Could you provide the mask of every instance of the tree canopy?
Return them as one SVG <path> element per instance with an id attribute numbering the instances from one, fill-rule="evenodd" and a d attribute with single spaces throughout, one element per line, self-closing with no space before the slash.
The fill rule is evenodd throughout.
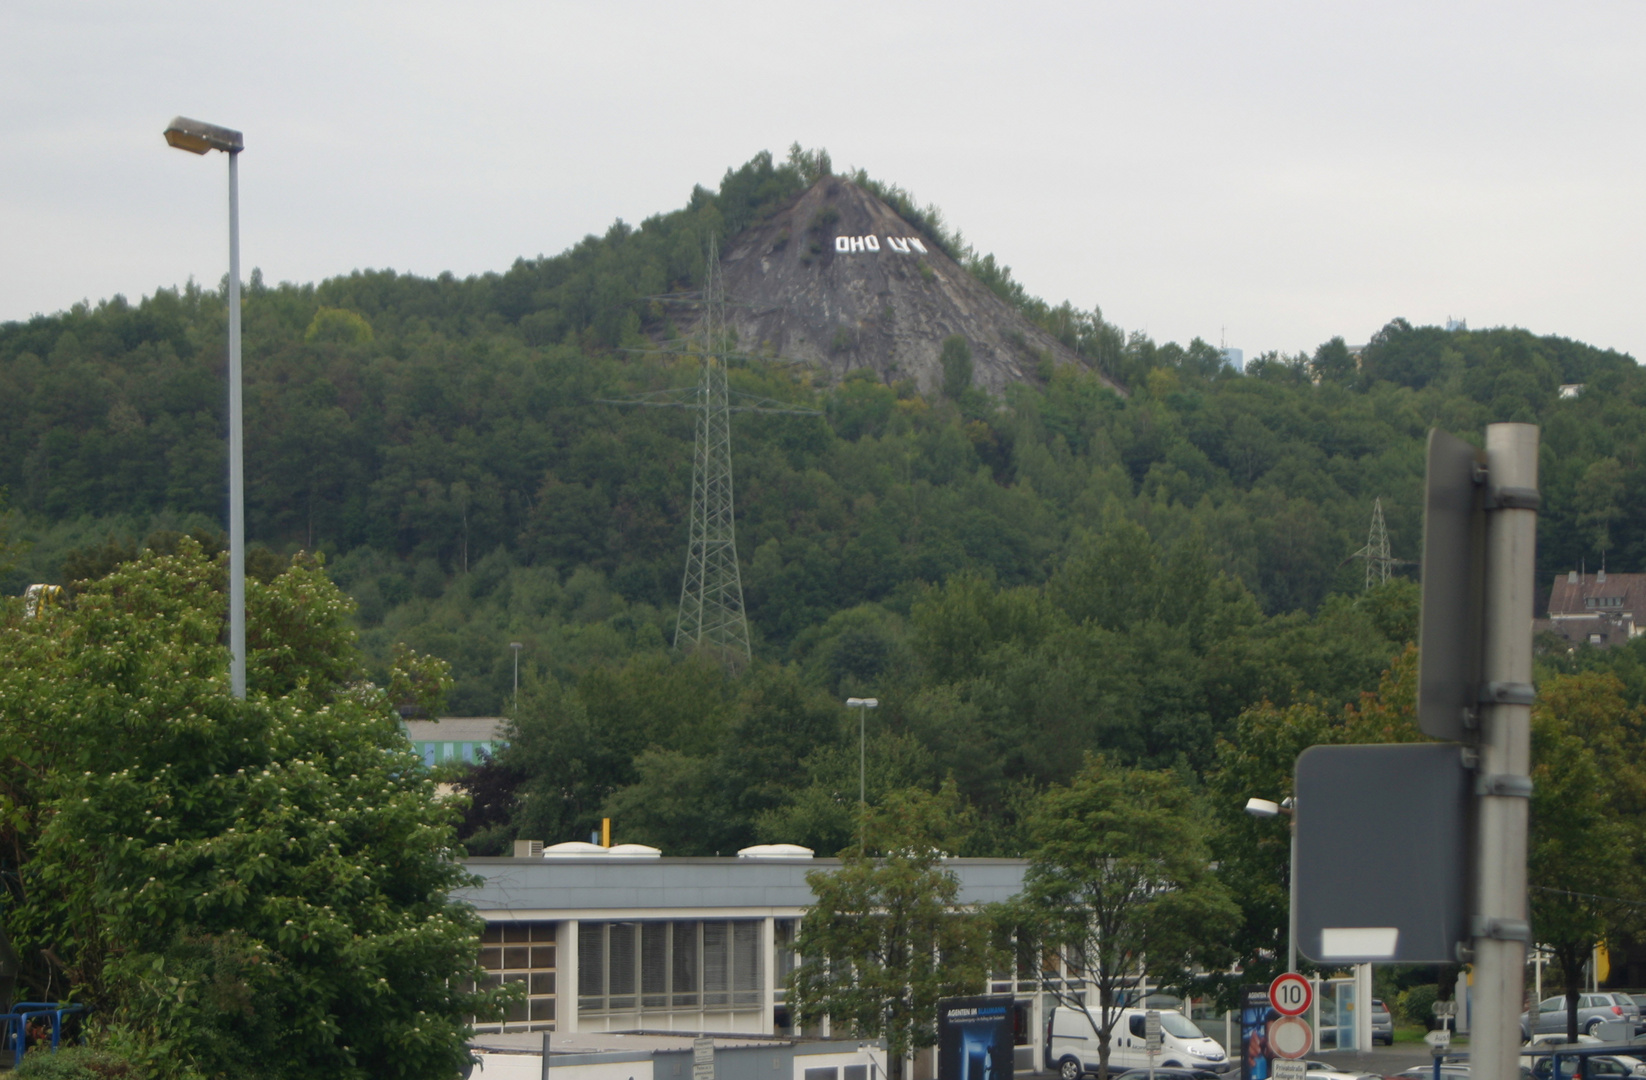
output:
<path id="1" fill-rule="evenodd" d="M 450 1077 L 465 1060 L 468 1017 L 493 1011 L 497 991 L 476 992 L 479 921 L 447 894 L 470 879 L 454 860 L 455 818 L 411 753 L 387 693 L 361 681 L 348 603 L 314 561 L 300 560 L 268 582 L 248 581 L 248 697 L 239 701 L 230 694 L 222 635 L 224 569 L 186 537 L 173 555 L 148 554 L 82 586 L 71 603 L 28 618 L 13 601 L 0 628 L 0 858 L 4 863 L 5 921 L 20 961 L 19 990 L 30 1000 L 78 999 L 96 1005 L 106 1038 L 159 1077 L 259 1076 Z"/>

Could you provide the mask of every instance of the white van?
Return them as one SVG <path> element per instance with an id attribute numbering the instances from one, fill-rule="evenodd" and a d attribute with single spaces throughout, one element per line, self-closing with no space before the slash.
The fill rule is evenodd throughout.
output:
<path id="1" fill-rule="evenodd" d="M 1099 1015 L 1076 1008 L 1056 1007 L 1049 1022 L 1045 1065 L 1057 1071 L 1061 1080 L 1080 1080 L 1081 1075 L 1098 1073 L 1099 1065 L 1097 1030 Z M 1160 1068 L 1177 1067 L 1224 1072 L 1236 1066 L 1221 1047 L 1178 1010 L 1159 1010 L 1161 1029 L 1161 1048 L 1153 1064 Z M 1136 1008 L 1122 1009 L 1111 1034 L 1109 1058 L 1110 1076 L 1127 1069 L 1149 1067 L 1145 1030 L 1147 1010 Z"/>

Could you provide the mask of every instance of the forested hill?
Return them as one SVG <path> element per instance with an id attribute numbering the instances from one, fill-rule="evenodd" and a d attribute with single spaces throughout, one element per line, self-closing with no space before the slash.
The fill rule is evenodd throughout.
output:
<path id="1" fill-rule="evenodd" d="M 1474 438 L 1489 420 L 1530 419 L 1544 424 L 1540 574 L 1605 556 L 1614 569 L 1640 569 L 1646 552 L 1641 374 L 1629 356 L 1519 329 L 1447 332 L 1390 321 L 1355 358 L 1338 338 L 1308 355 L 1259 357 L 1239 374 L 1205 343 L 1158 344 L 1084 311 L 1034 300 L 993 257 L 979 257 L 903 191 L 856 176 L 925 238 L 1097 370 L 1050 364 L 993 397 L 956 378 L 929 392 L 859 370 L 836 380 L 792 366 L 748 362 L 731 373 L 736 384 L 761 396 L 816 406 L 822 415 L 735 417 L 739 547 L 757 660 L 795 663 L 809 686 L 835 692 L 942 667 L 922 646 L 916 608 L 944 581 L 979 599 L 1040 595 L 1060 573 L 1092 574 L 1091 610 L 1062 615 L 1126 632 L 1141 620 L 1175 627 L 1194 608 L 1181 583 L 1224 581 L 1241 626 L 1282 626 L 1361 586 L 1360 564 L 1339 565 L 1364 542 L 1374 499 L 1382 497 L 1396 556 L 1416 558 L 1424 432 L 1435 423 Z M 573 684 L 596 668 L 666 651 L 679 592 L 693 447 L 690 415 L 600 403 L 693 380 L 692 365 L 636 352 L 683 330 L 658 297 L 699 283 L 708 236 L 729 239 L 763 221 L 828 170 L 824 155 L 795 152 L 782 164 L 764 153 L 679 209 L 493 274 L 461 280 L 364 270 L 314 285 L 268 285 L 255 272 L 245 292 L 248 535 L 278 555 L 316 548 L 357 603 L 368 652 L 381 662 L 397 639 L 450 659 L 457 679 L 453 712 L 500 711 L 511 686 L 511 641 L 523 642 L 522 677 Z M 5 592 L 102 565 L 153 534 L 218 527 L 224 498 L 224 296 L 192 285 L 0 326 L 0 482 L 9 490 L 13 539 L 28 543 L 6 575 Z M 1217 730 L 1209 682 L 1180 710 L 1202 751 Z"/>

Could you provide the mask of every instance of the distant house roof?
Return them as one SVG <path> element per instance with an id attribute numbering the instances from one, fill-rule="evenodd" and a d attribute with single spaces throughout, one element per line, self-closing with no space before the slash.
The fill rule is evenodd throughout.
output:
<path id="1" fill-rule="evenodd" d="M 1626 641 L 1642 632 L 1637 626 L 1640 616 L 1646 616 L 1646 574 L 1571 571 L 1556 577 L 1551 590 L 1546 628 L 1573 643 L 1607 646 Z M 1545 629 L 1540 619 L 1538 629 Z"/>
<path id="2" fill-rule="evenodd" d="M 507 717 L 448 717 L 437 720 L 413 720 L 404 722 L 409 740 L 414 743 L 435 742 L 481 742 L 488 743 L 500 741 Z"/>

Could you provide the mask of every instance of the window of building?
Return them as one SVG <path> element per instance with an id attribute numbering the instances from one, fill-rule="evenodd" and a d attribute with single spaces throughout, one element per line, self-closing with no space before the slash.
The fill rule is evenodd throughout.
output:
<path id="1" fill-rule="evenodd" d="M 786 1000 L 786 985 L 788 978 L 798 963 L 798 955 L 795 949 L 795 942 L 798 931 L 798 919 L 775 919 L 774 923 L 775 951 L 774 993 L 776 1002 L 781 1003 Z"/>
<path id="2" fill-rule="evenodd" d="M 501 1023 L 494 1018 L 475 1018 L 474 1023 L 477 1031 L 536 1030 L 553 1030 L 555 1026 L 556 923 L 551 922 L 513 922 L 509 923 L 488 923 L 482 934 L 480 963 L 485 972 L 484 983 L 491 986 L 509 983 L 524 983 L 526 988 L 526 1000 L 510 1006 Z"/>
<path id="3" fill-rule="evenodd" d="M 587 922 L 579 923 L 578 1006 L 580 1014 L 665 1008 L 714 1009 L 761 1007 L 765 989 L 760 920 L 711 921 Z"/>

